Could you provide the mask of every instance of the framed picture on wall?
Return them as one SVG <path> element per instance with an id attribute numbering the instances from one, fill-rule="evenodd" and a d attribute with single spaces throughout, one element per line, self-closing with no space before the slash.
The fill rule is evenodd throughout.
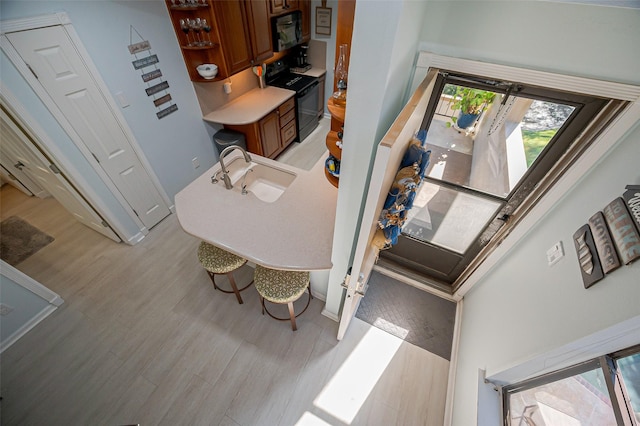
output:
<path id="1" fill-rule="evenodd" d="M 316 22 L 315 31 L 317 35 L 331 35 L 331 27 L 332 9 L 325 7 L 316 7 Z"/>

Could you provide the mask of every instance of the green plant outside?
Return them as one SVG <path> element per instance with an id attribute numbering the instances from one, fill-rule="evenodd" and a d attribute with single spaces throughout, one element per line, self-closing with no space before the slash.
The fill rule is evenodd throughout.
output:
<path id="1" fill-rule="evenodd" d="M 547 145 L 557 132 L 558 129 L 550 129 L 546 130 L 535 131 L 527 130 L 522 130 L 523 142 L 527 164 L 527 169 L 531 166 L 540 153 Z"/>
<path id="2" fill-rule="evenodd" d="M 477 115 L 483 112 L 493 101 L 495 99 L 496 93 L 488 91 L 461 86 L 446 85 L 443 92 L 452 96 L 452 100 L 450 106 L 453 111 L 459 110 L 463 114 L 468 114 Z M 456 123 L 458 117 L 451 117 L 451 123 L 447 123 L 447 127 L 450 127 L 452 123 Z"/>

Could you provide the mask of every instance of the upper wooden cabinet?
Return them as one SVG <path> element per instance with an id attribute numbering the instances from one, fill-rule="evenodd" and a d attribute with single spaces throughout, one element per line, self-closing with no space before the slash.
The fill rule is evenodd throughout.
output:
<path id="1" fill-rule="evenodd" d="M 202 0 L 192 3 L 182 3 L 165 0 L 191 80 L 199 82 L 216 81 L 226 78 L 253 65 L 261 63 L 273 55 L 270 26 L 269 0 Z M 206 19 L 210 26 L 209 33 L 201 29 L 198 34 L 191 30 L 185 34 L 181 21 L 192 21 Z M 201 77 L 197 72 L 196 67 L 205 63 L 213 63 L 218 65 L 219 71 L 215 79 L 208 80 Z M 199 36 L 202 41 L 211 41 L 211 44 L 195 44 Z"/>
<path id="2" fill-rule="evenodd" d="M 273 56 L 273 50 L 271 46 L 270 25 L 267 0 L 226 0 L 213 2 L 214 10 L 220 30 L 220 35 L 222 43 L 222 48 L 230 76 L 231 75 L 257 64 Z"/>
<path id="3" fill-rule="evenodd" d="M 298 9 L 299 0 L 268 0 L 270 5 L 270 9 L 271 15 L 279 15 L 289 11 Z"/>
<path id="4" fill-rule="evenodd" d="M 302 14 L 302 39 L 305 44 L 311 39 L 311 0 L 298 0 L 298 7 Z"/>
<path id="5" fill-rule="evenodd" d="M 185 1 L 165 0 L 169 13 L 191 80 L 198 82 L 219 81 L 248 68 L 262 63 L 273 56 L 271 28 L 271 17 L 295 10 L 302 11 L 302 36 L 305 43 L 311 39 L 311 0 L 199 0 Z M 204 79 L 197 73 L 196 66 L 207 63 L 214 63 L 220 68 L 215 79 Z M 206 19 L 209 24 L 207 33 L 202 27 L 197 34 L 191 29 L 185 33 L 180 21 L 193 21 Z"/>

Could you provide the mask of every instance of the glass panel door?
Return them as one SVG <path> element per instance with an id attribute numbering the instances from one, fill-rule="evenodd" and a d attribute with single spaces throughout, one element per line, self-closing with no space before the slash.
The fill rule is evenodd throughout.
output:
<path id="1" fill-rule="evenodd" d="M 530 192 L 547 173 L 586 125 L 605 104 L 603 100 L 510 82 L 497 81 L 475 76 L 455 75 L 441 71 L 422 125 L 427 131 L 426 145 L 431 151 L 430 163 L 423 183 L 418 190 L 414 206 L 408 215 L 397 245 L 381 253 L 382 257 L 425 275 L 441 283 L 451 284 L 504 224 Z"/>

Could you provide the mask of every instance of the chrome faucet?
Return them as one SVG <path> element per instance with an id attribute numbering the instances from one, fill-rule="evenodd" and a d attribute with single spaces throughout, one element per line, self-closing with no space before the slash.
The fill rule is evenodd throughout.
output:
<path id="1" fill-rule="evenodd" d="M 226 155 L 233 150 L 238 149 L 243 153 L 244 159 L 247 163 L 251 163 L 251 158 L 249 154 L 241 147 L 237 145 L 232 145 L 225 148 L 220 154 L 219 158 L 219 162 L 221 167 L 222 175 L 222 179 L 225 185 L 226 190 L 234 188 L 228 175 L 228 171 L 225 165 L 223 160 Z"/>
<path id="2" fill-rule="evenodd" d="M 247 176 L 249 173 L 255 171 L 251 167 L 247 169 L 243 177 L 241 186 L 242 190 L 241 192 L 243 196 L 244 195 L 248 194 L 248 190 L 246 188 L 246 180 Z"/>

